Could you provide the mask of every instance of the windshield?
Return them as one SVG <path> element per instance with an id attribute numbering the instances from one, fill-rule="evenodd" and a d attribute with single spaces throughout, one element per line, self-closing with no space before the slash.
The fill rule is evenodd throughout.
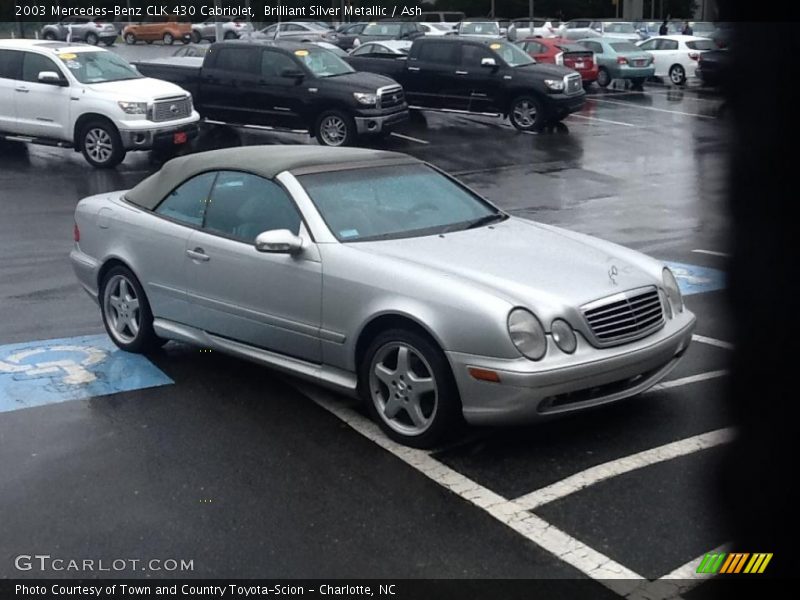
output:
<path id="1" fill-rule="evenodd" d="M 401 31 L 401 23 L 371 23 L 364 28 L 363 33 L 365 35 L 376 35 L 395 36 L 399 36 Z"/>
<path id="2" fill-rule="evenodd" d="M 295 50 L 294 54 L 316 77 L 330 77 L 354 72 L 353 68 L 342 60 L 340 57 L 329 51 L 317 46 L 313 46 L 303 49 Z"/>
<path id="3" fill-rule="evenodd" d="M 440 31 L 451 31 L 452 27 L 446 24 L 440 23 L 429 23 L 428 25 L 431 27 Z"/>
<path id="4" fill-rule="evenodd" d="M 500 31 L 498 24 L 493 22 L 485 22 L 479 23 L 465 22 L 460 25 L 459 33 L 465 35 L 499 35 Z"/>
<path id="5" fill-rule="evenodd" d="M 634 24 L 629 22 L 622 23 L 620 22 L 605 22 L 604 25 L 604 32 L 609 33 L 636 33 L 636 30 Z"/>
<path id="6" fill-rule="evenodd" d="M 618 53 L 627 52 L 641 52 L 640 48 L 633 44 L 628 42 L 622 42 L 618 43 L 614 43 L 610 44 L 611 48 Z"/>
<path id="7" fill-rule="evenodd" d="M 497 41 L 488 45 L 490 49 L 497 53 L 510 67 L 515 67 L 535 64 L 535 61 L 523 50 L 519 46 L 503 41 Z"/>
<path id="8" fill-rule="evenodd" d="M 117 54 L 105 51 L 62 53 L 57 55 L 76 79 L 80 82 L 86 84 L 92 84 L 116 81 L 142 78 L 141 74 L 131 65 Z"/>
<path id="9" fill-rule="evenodd" d="M 503 215 L 481 199 L 426 165 L 414 164 L 344 170 L 306 175 L 298 178 L 333 234 L 342 242 L 350 242 L 425 236 L 465 229 L 489 221 L 495 214 L 500 221 Z"/>

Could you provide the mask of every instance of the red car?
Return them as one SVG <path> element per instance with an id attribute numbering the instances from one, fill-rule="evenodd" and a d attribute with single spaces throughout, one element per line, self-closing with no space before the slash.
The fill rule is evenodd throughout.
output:
<path id="1" fill-rule="evenodd" d="M 594 54 L 586 48 L 570 40 L 562 38 L 540 38 L 530 38 L 517 42 L 526 52 L 538 62 L 562 65 L 575 70 L 581 75 L 584 86 L 588 86 L 596 80 L 598 75 L 598 66 L 594 59 Z"/>

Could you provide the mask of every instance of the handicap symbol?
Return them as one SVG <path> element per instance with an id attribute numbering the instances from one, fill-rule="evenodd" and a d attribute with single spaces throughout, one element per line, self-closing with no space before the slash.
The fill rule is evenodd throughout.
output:
<path id="1" fill-rule="evenodd" d="M 96 380 L 96 375 L 86 368 L 101 363 L 107 356 L 107 352 L 102 349 L 89 346 L 67 345 L 59 345 L 22 350 L 0 360 L 0 373 L 12 373 L 19 374 L 26 378 L 51 377 L 62 375 L 62 384 L 81 385 L 90 383 Z M 82 360 L 72 360 L 62 356 L 72 354 L 83 355 Z M 51 356 L 51 360 L 47 360 L 49 354 L 59 356 Z"/>

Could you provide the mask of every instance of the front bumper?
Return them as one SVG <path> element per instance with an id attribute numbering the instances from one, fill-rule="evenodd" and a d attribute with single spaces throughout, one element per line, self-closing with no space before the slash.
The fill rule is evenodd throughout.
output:
<path id="1" fill-rule="evenodd" d="M 408 109 L 403 109 L 390 114 L 383 114 L 372 116 L 358 116 L 354 117 L 358 135 L 368 134 L 379 134 L 387 128 L 409 119 L 409 113 Z"/>
<path id="2" fill-rule="evenodd" d="M 180 143 L 187 143 L 197 137 L 199 116 L 195 112 L 193 117 L 176 122 L 161 125 L 148 121 L 140 125 L 136 122 L 134 127 L 119 129 L 123 144 L 126 150 L 144 150 L 175 145 L 175 134 L 185 133 L 185 142 Z"/>
<path id="3" fill-rule="evenodd" d="M 674 368 L 690 344 L 695 324 L 695 316 L 686 311 L 659 331 L 641 340 L 613 348 L 591 349 L 583 339 L 584 349 L 576 351 L 574 364 L 568 364 L 555 368 L 547 368 L 548 358 L 536 362 L 525 359 L 498 359 L 453 352 L 447 352 L 461 396 L 464 417 L 470 424 L 489 425 L 529 422 L 562 413 L 571 412 L 628 398 L 646 390 L 658 382 Z M 474 379 L 468 372 L 469 367 L 492 370 L 499 375 L 500 383 L 493 383 Z"/>
<path id="4" fill-rule="evenodd" d="M 552 115 L 557 115 L 562 117 L 580 111 L 583 107 L 586 100 L 586 93 L 582 88 L 579 93 L 567 95 L 563 94 L 551 94 L 546 96 L 546 110 Z"/>

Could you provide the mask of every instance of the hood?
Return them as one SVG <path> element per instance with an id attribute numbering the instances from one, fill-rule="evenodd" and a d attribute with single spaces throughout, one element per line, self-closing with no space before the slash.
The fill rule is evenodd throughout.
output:
<path id="1" fill-rule="evenodd" d="M 325 81 L 327 85 L 339 87 L 343 89 L 356 91 L 375 92 L 378 88 L 390 85 L 398 85 L 396 81 L 388 77 L 373 73 L 361 71 L 325 78 L 321 78 L 320 81 Z"/>
<path id="2" fill-rule="evenodd" d="M 529 306 L 544 314 L 561 312 L 564 307 L 576 308 L 588 302 L 623 291 L 647 285 L 660 285 L 662 264 L 640 253 L 598 239 L 512 217 L 492 226 L 433 236 L 352 244 L 353 248 L 424 267 L 480 285 L 514 304 Z M 615 267 L 613 278 L 609 273 Z"/>
<path id="3" fill-rule="evenodd" d="M 133 79 L 100 83 L 87 84 L 86 88 L 97 93 L 111 95 L 120 100 L 133 101 L 150 101 L 162 98 L 176 96 L 187 96 L 186 90 L 174 84 L 161 80 L 149 78 Z"/>
<path id="4" fill-rule="evenodd" d="M 512 69 L 515 75 L 520 74 L 524 75 L 531 74 L 538 76 L 551 76 L 560 78 L 576 72 L 574 70 L 563 66 L 550 63 L 545 63 L 539 62 L 534 65 L 525 67 L 517 67 Z"/>

